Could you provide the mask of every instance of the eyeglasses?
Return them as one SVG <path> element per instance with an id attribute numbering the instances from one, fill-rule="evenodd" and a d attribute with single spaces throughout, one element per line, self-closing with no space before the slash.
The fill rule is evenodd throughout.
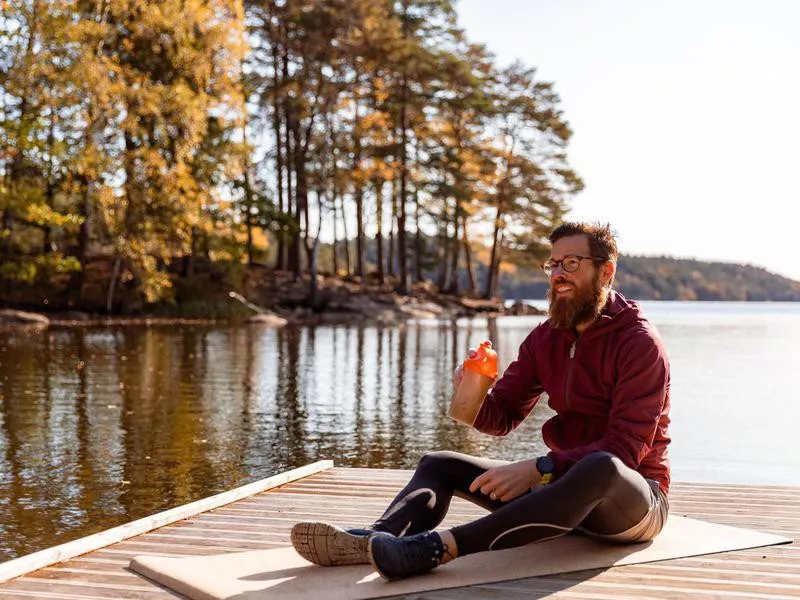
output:
<path id="1" fill-rule="evenodd" d="M 596 257 L 590 257 L 575 255 L 566 255 L 563 259 L 559 260 L 550 259 L 543 264 L 542 269 L 549 278 L 555 270 L 560 266 L 565 272 L 570 273 L 575 272 L 580 266 L 582 260 L 589 260 L 601 262 L 605 262 L 607 259 Z"/>

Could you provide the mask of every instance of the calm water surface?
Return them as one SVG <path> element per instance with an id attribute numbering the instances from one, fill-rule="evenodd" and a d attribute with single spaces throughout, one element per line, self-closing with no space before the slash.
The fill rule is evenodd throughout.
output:
<path id="1" fill-rule="evenodd" d="M 509 317 L 491 321 L 415 322 L 400 328 L 329 326 L 272 329 L 255 326 L 220 328 L 133 327 L 113 329 L 54 329 L 38 334 L 0 333 L 0 561 L 26 554 L 321 459 L 333 459 L 338 466 L 411 468 L 427 449 L 445 448 L 515 460 L 544 452 L 537 430 L 551 412 L 542 402 L 523 426 L 507 438 L 492 438 L 455 424 L 446 415 L 450 392 L 450 373 L 469 347 L 488 337 L 496 343 L 503 366 L 512 360 L 521 341 L 541 318 Z M 644 302 L 644 308 L 666 341 L 673 367 L 673 476 L 674 480 L 800 485 L 800 438 L 795 434 L 800 417 L 800 304 L 769 304 Z"/>

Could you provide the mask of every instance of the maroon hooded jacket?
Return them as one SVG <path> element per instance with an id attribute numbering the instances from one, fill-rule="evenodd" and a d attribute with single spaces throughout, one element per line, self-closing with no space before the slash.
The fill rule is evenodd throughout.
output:
<path id="1" fill-rule="evenodd" d="M 544 391 L 548 394 L 548 405 L 558 413 L 543 424 L 542 435 L 555 466 L 554 478 L 559 477 L 584 456 L 597 451 L 608 451 L 647 478 L 657 481 L 665 494 L 669 491 L 670 471 L 667 449 L 670 401 L 670 369 L 666 351 L 657 331 L 645 318 L 636 304 L 612 290 L 600 316 L 579 338 L 570 330 L 552 328 L 549 319 L 537 326 L 521 344 L 517 359 L 510 364 L 488 395 L 474 423 L 475 429 L 493 435 L 505 435 L 518 426 L 531 411 Z"/>

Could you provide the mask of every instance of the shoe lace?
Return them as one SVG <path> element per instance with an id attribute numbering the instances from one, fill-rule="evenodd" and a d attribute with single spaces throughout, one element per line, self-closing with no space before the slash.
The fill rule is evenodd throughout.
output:
<path id="1" fill-rule="evenodd" d="M 432 562 L 436 565 L 440 564 L 443 555 L 448 552 L 448 548 L 444 544 L 433 539 L 433 533 L 424 537 L 412 540 L 414 542 L 407 547 L 408 557 L 415 562 Z"/>

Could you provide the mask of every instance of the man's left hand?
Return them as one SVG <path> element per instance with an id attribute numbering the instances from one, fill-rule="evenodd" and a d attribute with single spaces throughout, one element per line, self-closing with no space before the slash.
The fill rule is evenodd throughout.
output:
<path id="1" fill-rule="evenodd" d="M 520 496 L 528 491 L 542 478 L 536 467 L 536 459 L 529 459 L 490 469 L 476 478 L 470 486 L 470 491 L 475 493 L 478 489 L 493 500 L 499 500 L 503 502 L 508 502 Z"/>

